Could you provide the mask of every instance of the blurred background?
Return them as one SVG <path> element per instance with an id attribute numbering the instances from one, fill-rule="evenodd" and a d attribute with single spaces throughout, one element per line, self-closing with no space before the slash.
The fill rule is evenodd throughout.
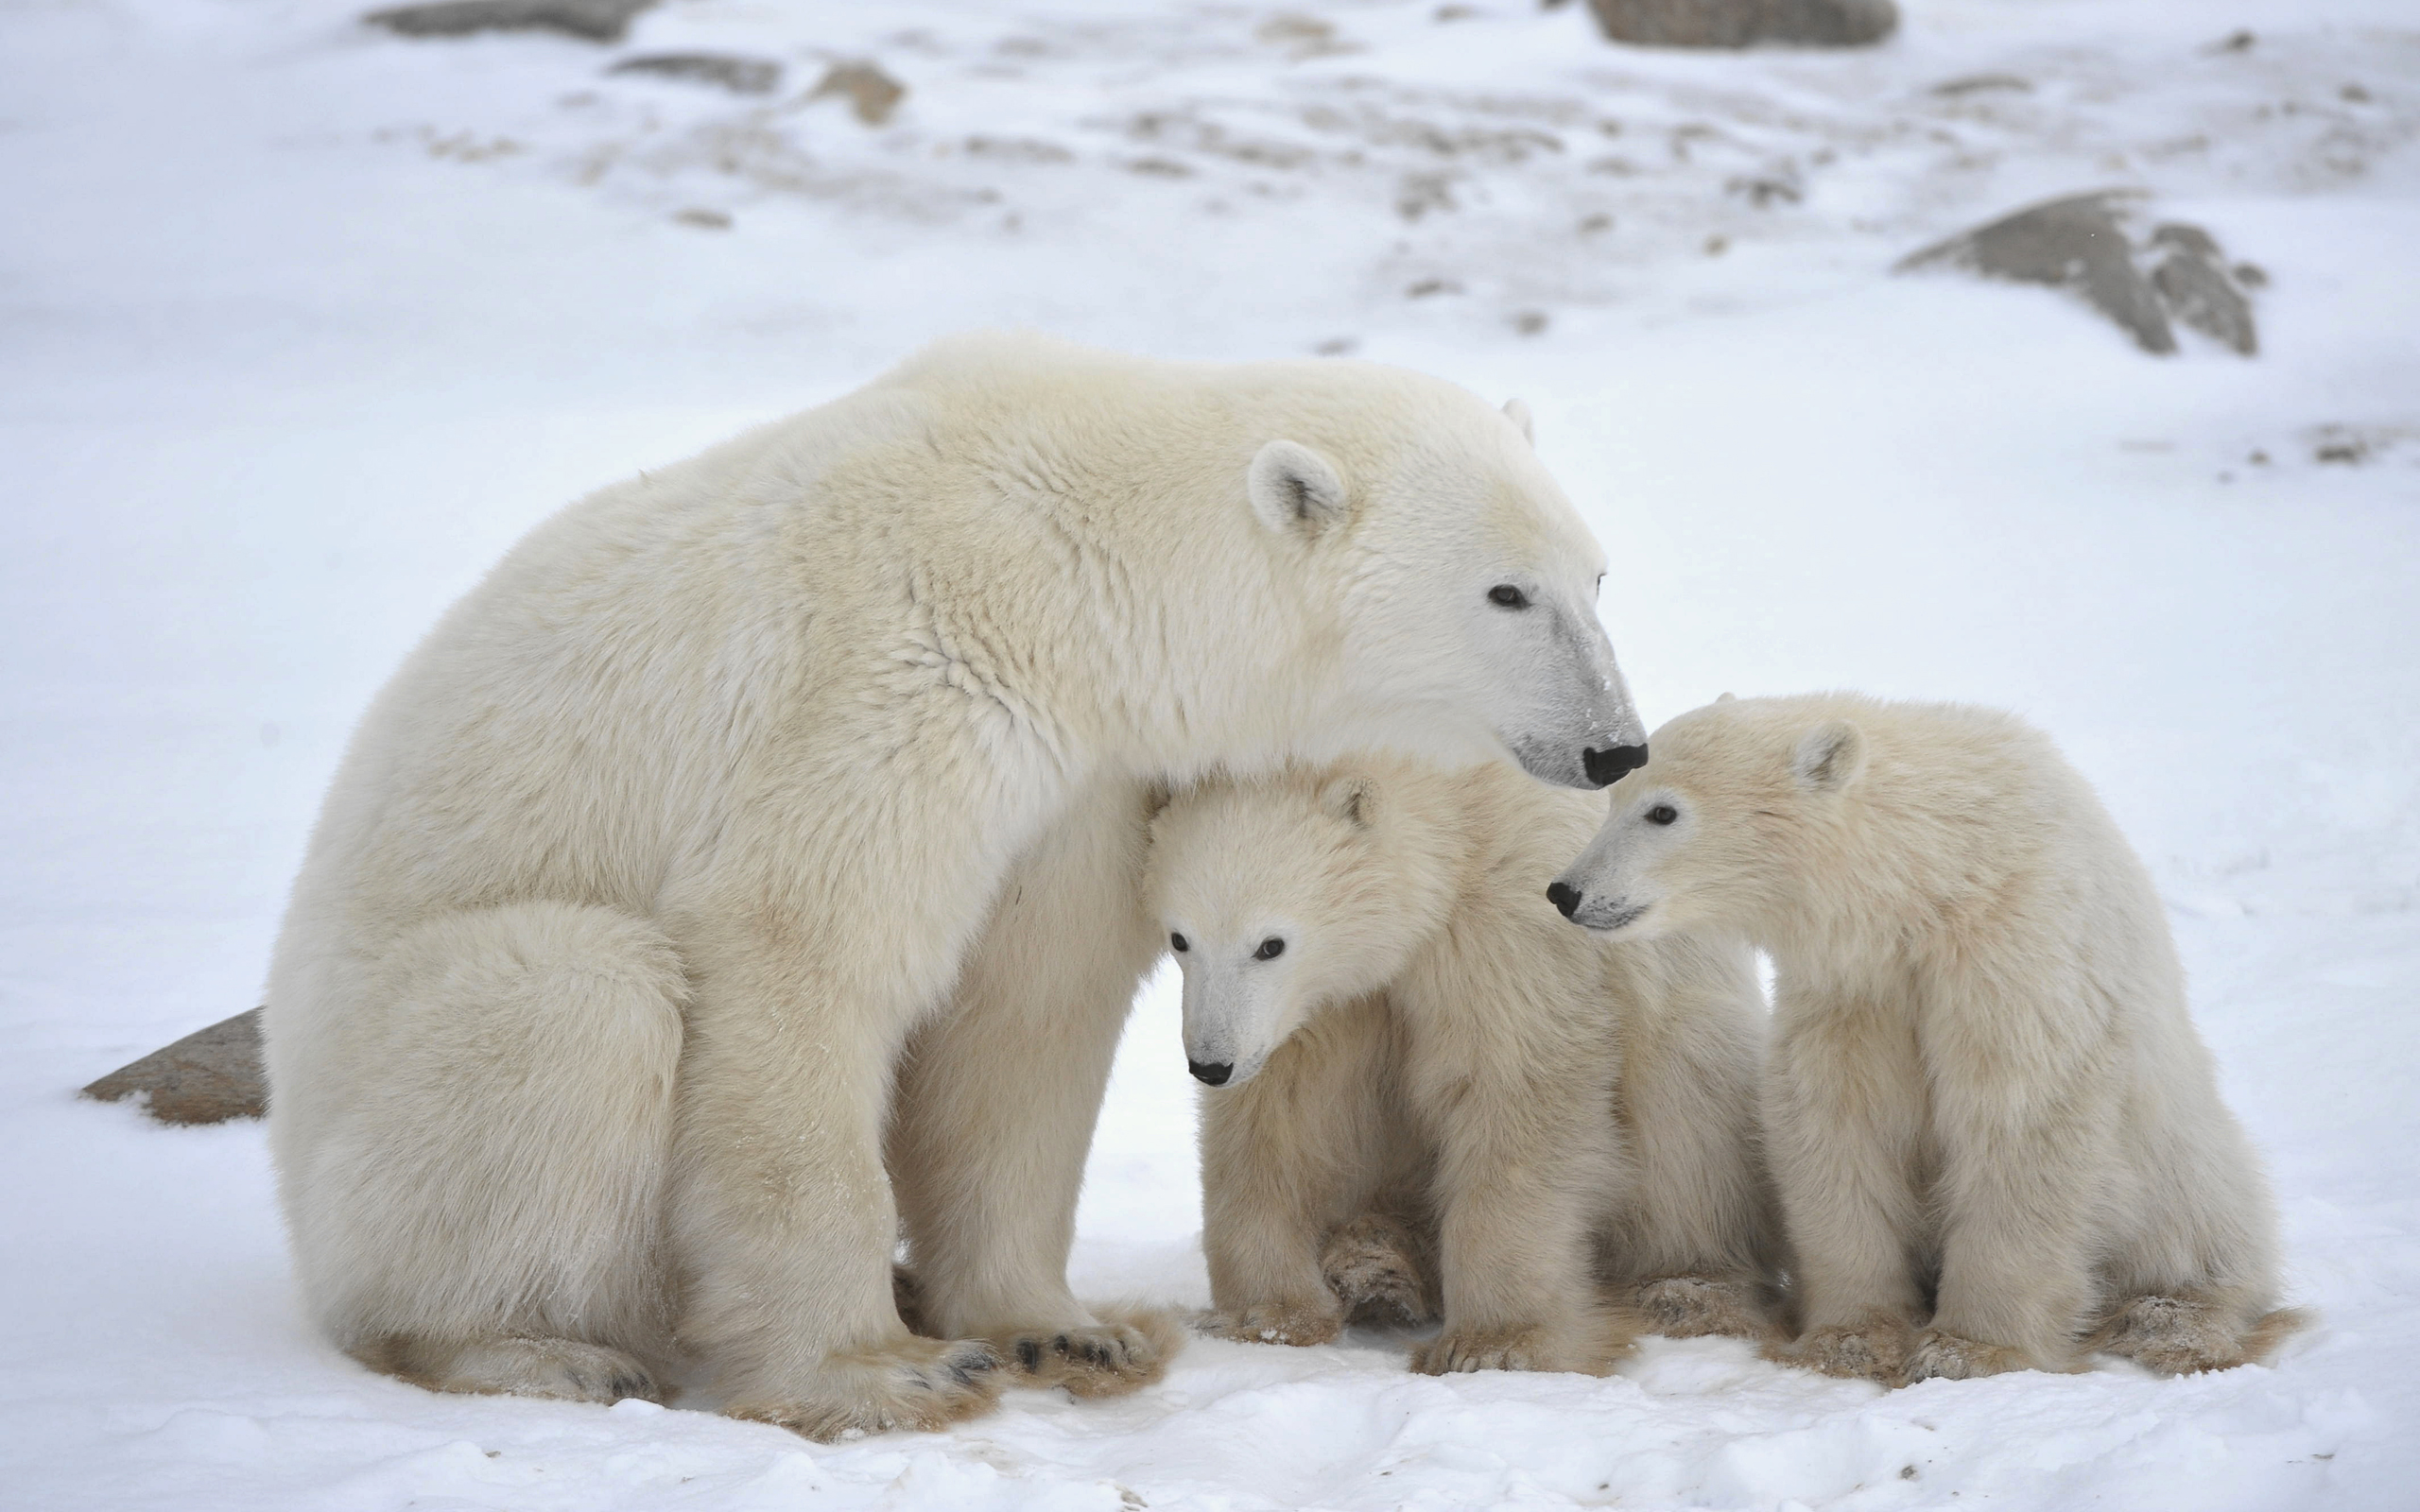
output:
<path id="1" fill-rule="evenodd" d="M 18 1298 L 0 1432 L 30 1505 L 747 1504 L 1453 1505 L 1923 1505 L 1960 1490 L 2014 1505 L 2397 1505 L 2420 1462 L 2386 1425 L 2420 1417 L 2420 1199 L 2411 1174 L 2420 939 L 2420 10 L 2394 0 L 1739 0 L 1115 5 L 1107 0 L 475 0 L 366 16 L 341 0 L 0 0 L 0 1281 Z M 945 1438 L 819 1450 L 718 1418 L 435 1400 L 354 1371 L 293 1318 L 258 1126 L 167 1132 L 71 1092 L 127 1058 L 251 1005 L 320 794 L 365 700 L 431 620 L 534 521 L 586 490 L 856 386 L 936 335 L 1009 324 L 1164 357 L 1358 357 L 1423 369 L 1536 409 L 1540 447 L 1613 556 L 1601 611 L 1651 724 L 1716 696 L 1836 686 L 2009 705 L 2046 725 L 2102 788 L 2168 895 L 2227 1090 L 2275 1161 L 2298 1289 L 2330 1322 L 2278 1369 L 2165 1385 L 2119 1375 L 1933 1384 L 1887 1398 L 1775 1371 L 1714 1340 L 1658 1348 L 1612 1382 L 1409 1381 L 1383 1336 L 1309 1354 L 1202 1343 L 1146 1399 L 1080 1409 L 1036 1395 Z M 1201 1300 L 1188 1094 L 1164 984 L 1139 1008 L 1098 1147 L 1075 1269 L 1082 1290 Z"/>

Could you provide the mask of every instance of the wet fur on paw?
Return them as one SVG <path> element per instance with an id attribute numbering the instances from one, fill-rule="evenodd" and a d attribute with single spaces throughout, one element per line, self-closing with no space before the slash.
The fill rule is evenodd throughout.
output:
<path id="1" fill-rule="evenodd" d="M 1831 1326 L 1811 1330 L 1789 1343 L 1770 1346 L 1762 1352 L 1773 1361 L 1812 1369 L 1837 1378 L 1868 1380 L 1893 1386 L 1904 1383 L 1911 1330 L 1897 1319 L 1876 1319 L 1856 1326 Z"/>
<path id="2" fill-rule="evenodd" d="M 1256 1304 L 1241 1309 L 1214 1311 L 1199 1315 L 1195 1326 L 1199 1332 L 1233 1341 L 1305 1347 L 1331 1343 L 1340 1332 L 1344 1319 L 1332 1297 L 1312 1304 Z"/>
<path id="3" fill-rule="evenodd" d="M 1329 1239 L 1321 1262 L 1322 1276 L 1344 1308 L 1347 1322 L 1355 1324 L 1394 1324 L 1417 1326 L 1435 1320 L 1439 1308 L 1428 1268 L 1423 1262 L 1424 1249 L 1407 1226 L 1392 1218 L 1365 1214 L 1340 1227 Z"/>
<path id="4" fill-rule="evenodd" d="M 1561 1371 L 1603 1376 L 1635 1347 L 1639 1319 L 1624 1311 L 1604 1307 L 1574 1322 L 1552 1326 L 1531 1323 L 1479 1327 L 1448 1326 L 1435 1338 L 1414 1347 L 1409 1366 L 1418 1373 L 1438 1375 L 1483 1370 Z"/>
<path id="5" fill-rule="evenodd" d="M 729 1416 L 783 1426 L 817 1442 L 832 1442 L 851 1435 L 900 1431 L 934 1431 L 992 1410 L 1005 1383 L 1000 1359 L 988 1342 L 977 1340 L 941 1341 L 910 1336 L 882 1346 L 829 1356 L 817 1372 L 810 1394 L 786 1400 L 740 1399 L 725 1409 Z"/>
<path id="6" fill-rule="evenodd" d="M 1672 1339 L 1717 1335 L 1771 1341 L 1777 1333 L 1750 1284 L 1733 1280 L 1721 1280 L 1696 1275 L 1679 1275 L 1639 1282 L 1634 1302 L 1648 1331 Z"/>
<path id="7" fill-rule="evenodd" d="M 1011 1368 L 1011 1383 L 1042 1387 L 1062 1386 L 1080 1399 L 1124 1395 L 1159 1381 L 1184 1342 L 1184 1332 L 1175 1315 L 1164 1310 L 1133 1308 L 1095 1309 L 1101 1320 L 1097 1327 L 1056 1331 L 1016 1332 L 989 1340 Z"/>
<path id="8" fill-rule="evenodd" d="M 617 1349 L 570 1339 L 529 1335 L 497 1335 L 452 1341 L 389 1334 L 354 1350 L 356 1358 L 372 1368 L 431 1390 L 474 1394 L 500 1394 L 562 1400 L 608 1403 L 630 1398 L 660 1402 L 665 1399 L 651 1373 L 635 1357 Z"/>
<path id="9" fill-rule="evenodd" d="M 2127 1356 L 2145 1368 L 2166 1375 L 2189 1374 L 2265 1361 L 2288 1335 L 2310 1322 L 2309 1315 L 2298 1310 L 2275 1310 L 2256 1320 L 2248 1329 L 2238 1327 L 2220 1305 L 2193 1298 L 2161 1296 L 2135 1297 L 2116 1311 L 2085 1343 L 2086 1348 Z"/>
<path id="10" fill-rule="evenodd" d="M 1908 1353 L 1902 1380 L 1909 1384 L 1930 1379 L 1973 1379 L 2040 1366 L 2025 1349 L 1983 1342 L 1936 1329 L 1927 1329 L 1919 1335 Z"/>

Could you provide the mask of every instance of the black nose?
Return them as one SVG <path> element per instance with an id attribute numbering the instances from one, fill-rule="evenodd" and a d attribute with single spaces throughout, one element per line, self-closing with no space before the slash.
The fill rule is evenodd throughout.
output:
<path id="1" fill-rule="evenodd" d="M 1621 746 L 1602 749 L 1589 748 L 1583 750 L 1583 766 L 1589 782 L 1599 787 L 1610 785 L 1626 774 L 1646 765 L 1648 760 L 1648 746 L 1641 744 L 1634 746 Z"/>
<path id="2" fill-rule="evenodd" d="M 1549 884 L 1546 891 L 1547 898 L 1567 919 L 1572 917 L 1582 897 L 1581 892 L 1560 881 Z"/>
<path id="3" fill-rule="evenodd" d="M 1193 1076 L 1208 1086 L 1217 1087 L 1224 1085 L 1232 1075 L 1233 1063 L 1204 1063 L 1188 1059 L 1188 1069 Z"/>

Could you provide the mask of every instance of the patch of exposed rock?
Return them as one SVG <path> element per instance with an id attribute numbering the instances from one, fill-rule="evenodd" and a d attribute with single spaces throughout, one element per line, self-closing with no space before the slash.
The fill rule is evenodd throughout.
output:
<path id="1" fill-rule="evenodd" d="M 2255 267 L 2230 265 L 2215 238 L 2201 227 L 2180 222 L 2156 223 L 2145 236 L 2135 233 L 2138 196 L 2130 191 L 2105 191 L 2063 198 L 2027 208 L 1915 252 L 1900 262 L 1898 272 L 1950 266 L 1993 279 L 2057 287 L 2076 295 L 2125 330 L 2142 350 L 2159 355 L 2177 351 L 2174 323 L 2195 330 L 2247 356 L 2257 353 L 2257 339 L 2249 290 L 2263 282 Z"/>
<path id="2" fill-rule="evenodd" d="M 1600 30 L 1612 41 L 1641 45 L 1693 48 L 1740 48 L 1762 43 L 1806 46 L 1857 46 L 1876 43 L 1894 32 L 1899 19 L 1895 0 L 1588 0 Z"/>
<path id="3" fill-rule="evenodd" d="M 770 60 L 728 54 L 691 52 L 640 55 L 621 60 L 608 68 L 609 75 L 641 74 L 676 80 L 717 86 L 739 94 L 765 94 L 778 88 L 783 71 L 782 63 Z"/>
<path id="4" fill-rule="evenodd" d="M 602 43 L 621 41 L 631 19 L 653 5 L 656 0 L 441 0 L 438 3 L 398 7 L 367 13 L 364 20 L 408 37 L 457 37 L 490 30 L 548 30 Z"/>
<path id="5" fill-rule="evenodd" d="M 267 1094 L 260 1029 L 261 1010 L 255 1008 L 199 1030 L 105 1075 L 81 1090 L 84 1096 L 111 1103 L 140 1095 L 150 1117 L 164 1124 L 204 1125 L 266 1115 Z"/>

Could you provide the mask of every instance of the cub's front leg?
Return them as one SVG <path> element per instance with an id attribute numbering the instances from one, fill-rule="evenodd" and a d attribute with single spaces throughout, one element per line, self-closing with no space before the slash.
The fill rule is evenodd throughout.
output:
<path id="1" fill-rule="evenodd" d="M 1272 1054 L 1263 1070 L 1244 1086 L 1206 1091 L 1202 1095 L 1204 1242 L 1215 1308 L 1201 1322 L 1205 1332 L 1233 1340 L 1305 1346 L 1332 1341 L 1346 1321 L 1346 1307 L 1323 1270 L 1323 1249 L 1338 1220 L 1357 1210 L 1383 1159 L 1392 1111 L 1382 1104 L 1388 1008 L 1374 997 L 1328 1009 Z"/>

